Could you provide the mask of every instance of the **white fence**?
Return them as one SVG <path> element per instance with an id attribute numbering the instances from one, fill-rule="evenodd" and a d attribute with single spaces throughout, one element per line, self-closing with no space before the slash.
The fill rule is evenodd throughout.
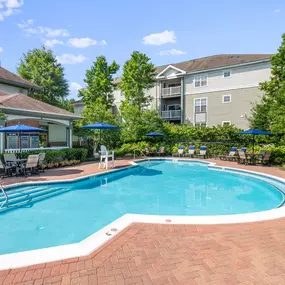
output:
<path id="1" fill-rule="evenodd" d="M 24 148 L 20 150 L 21 149 L 5 149 L 5 153 L 17 153 L 21 151 L 24 152 L 40 150 L 57 150 L 69 148 L 70 147 L 64 146 L 62 147 L 47 147 L 31 148 Z"/>

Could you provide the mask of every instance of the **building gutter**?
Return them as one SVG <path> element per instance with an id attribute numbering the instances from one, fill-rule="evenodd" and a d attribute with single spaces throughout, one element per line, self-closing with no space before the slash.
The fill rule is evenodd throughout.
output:
<path id="1" fill-rule="evenodd" d="M 1 78 L 0 79 L 0 83 L 2 83 L 13 86 L 21 87 L 31 90 L 31 89 L 36 90 L 42 90 L 42 87 L 35 85 L 28 84 L 14 81 Z"/>
<path id="2" fill-rule="evenodd" d="M 0 105 L 0 109 L 4 110 L 3 111 L 7 110 L 9 114 L 9 111 L 11 112 L 10 113 L 20 115 L 20 113 L 23 113 L 26 117 L 27 113 L 33 115 L 37 117 L 45 117 L 63 119 L 74 120 L 78 120 L 82 119 L 82 117 L 74 114 L 75 115 L 71 115 L 55 113 L 46 112 L 36 111 L 25 109 L 16 108 L 6 107 Z"/>

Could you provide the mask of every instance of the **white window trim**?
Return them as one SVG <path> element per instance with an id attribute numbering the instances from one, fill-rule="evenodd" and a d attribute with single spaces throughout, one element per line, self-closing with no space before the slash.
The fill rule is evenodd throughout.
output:
<path id="1" fill-rule="evenodd" d="M 206 112 L 204 113 L 207 113 L 206 119 L 207 117 L 206 126 L 207 128 L 208 124 L 208 119 L 209 115 L 208 108 L 208 97 L 202 97 L 200 98 L 194 98 L 193 105 L 193 122 L 194 126 L 196 125 L 195 118 L 195 114 L 196 114 L 195 112 L 196 100 L 205 99 L 206 99 Z"/>
<path id="2" fill-rule="evenodd" d="M 230 78 L 232 77 L 232 70 L 230 69 L 225 69 L 227 70 L 223 70 L 223 78 L 227 78 L 225 79 Z M 224 76 L 225 72 L 230 72 L 230 76 L 226 77 Z"/>
<path id="3" fill-rule="evenodd" d="M 232 102 L 231 98 L 231 94 L 227 94 L 223 95 L 222 99 L 222 103 L 227 104 Z M 229 96 L 230 97 L 230 101 L 226 101 L 225 103 L 224 98 L 226 97 Z"/>
<path id="4" fill-rule="evenodd" d="M 203 73 L 195 75 L 194 76 L 194 81 L 193 79 L 194 83 L 194 88 L 208 87 L 208 73 Z M 201 76 L 205 76 L 206 78 L 206 85 L 202 86 L 201 85 Z M 200 86 L 196 86 L 196 77 L 200 77 L 199 82 L 200 80 Z"/>
<path id="5" fill-rule="evenodd" d="M 229 123 L 227 124 L 231 125 L 231 121 L 222 121 L 222 125 L 223 127 L 225 123 Z"/>

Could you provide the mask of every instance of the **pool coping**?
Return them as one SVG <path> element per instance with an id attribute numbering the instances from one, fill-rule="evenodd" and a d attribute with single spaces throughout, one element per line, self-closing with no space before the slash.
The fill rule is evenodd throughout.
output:
<path id="1" fill-rule="evenodd" d="M 33 250 L 15 253 L 0 255 L 0 270 L 11 269 L 70 258 L 85 256 L 90 254 L 119 233 L 131 224 L 136 223 L 176 224 L 198 224 L 202 225 L 219 224 L 225 224 L 257 222 L 285 217 L 285 206 L 282 207 L 260 212 L 230 215 L 204 216 L 189 216 L 153 215 L 131 214 L 126 214 L 109 224 L 80 242 L 76 243 Z M 265 177 L 273 179 L 277 181 L 285 183 L 285 179 L 272 175 L 249 170 L 222 166 L 217 166 L 215 162 L 210 162 L 198 159 L 191 160 L 182 158 L 151 158 L 151 160 L 165 160 L 187 162 L 202 162 L 212 169 L 217 170 L 232 171 L 253 174 L 261 177 Z M 15 184 L 6 186 L 7 189 L 25 185 L 44 184 L 50 184 L 63 182 L 65 183 L 83 180 L 92 177 L 96 177 L 108 174 L 114 172 L 122 171 L 138 165 L 138 162 L 146 161 L 148 159 L 138 159 L 140 160 L 131 161 L 129 166 L 124 167 L 120 169 L 112 169 L 105 172 L 64 180 L 25 182 Z"/>

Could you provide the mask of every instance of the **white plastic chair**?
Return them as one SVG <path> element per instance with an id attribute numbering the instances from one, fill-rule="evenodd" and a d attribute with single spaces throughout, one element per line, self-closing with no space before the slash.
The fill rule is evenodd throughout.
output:
<path id="1" fill-rule="evenodd" d="M 99 167 L 100 169 L 103 165 L 103 168 L 108 169 L 109 158 L 111 158 L 111 167 L 114 168 L 114 152 L 113 150 L 110 154 L 107 149 L 106 146 L 102 145 L 101 144 L 100 151 L 100 158 Z"/>

